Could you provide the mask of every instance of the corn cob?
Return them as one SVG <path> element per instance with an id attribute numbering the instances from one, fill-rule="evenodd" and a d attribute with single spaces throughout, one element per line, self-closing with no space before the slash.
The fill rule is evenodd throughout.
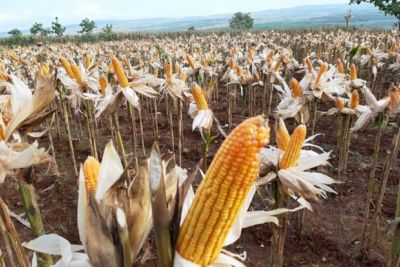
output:
<path id="1" fill-rule="evenodd" d="M 329 66 L 328 63 L 323 63 L 325 64 L 322 64 L 317 74 L 316 84 L 318 84 L 323 74 L 327 71 Z"/>
<path id="2" fill-rule="evenodd" d="M 284 119 L 279 118 L 276 129 L 276 137 L 277 147 L 283 151 L 285 151 L 287 148 L 290 138 L 290 136 L 283 120 Z"/>
<path id="3" fill-rule="evenodd" d="M 306 63 L 309 71 L 312 71 L 313 69 L 312 63 L 310 59 L 308 57 L 304 60 L 306 60 Z"/>
<path id="4" fill-rule="evenodd" d="M 241 66 L 236 66 L 236 72 L 238 75 L 239 76 L 243 76 L 243 70 Z"/>
<path id="5" fill-rule="evenodd" d="M 359 94 L 357 90 L 353 90 L 352 92 L 351 99 L 351 108 L 354 109 L 358 107 L 359 103 Z"/>
<path id="6" fill-rule="evenodd" d="M 194 98 L 196 105 L 199 110 L 204 110 L 208 109 L 208 104 L 206 100 L 203 92 L 201 88 L 196 84 L 195 84 L 192 89 L 192 94 Z"/>
<path id="7" fill-rule="evenodd" d="M 166 79 L 169 84 L 172 84 L 172 66 L 170 62 L 166 62 L 168 63 L 165 63 L 165 71 Z"/>
<path id="8" fill-rule="evenodd" d="M 3 128 L 1 124 L 0 127 L 0 141 L 3 141 L 5 138 L 3 131 Z"/>
<path id="9" fill-rule="evenodd" d="M 396 89 L 394 90 L 389 90 L 388 94 L 389 96 L 389 105 L 391 109 L 394 109 L 396 104 L 396 103 L 400 103 L 400 90 Z"/>
<path id="10" fill-rule="evenodd" d="M 185 81 L 187 77 L 185 70 L 184 72 L 183 70 L 180 74 L 180 80 Z"/>
<path id="11" fill-rule="evenodd" d="M 283 62 L 279 61 L 275 64 L 273 71 L 274 72 L 276 73 L 277 72 L 280 70 L 281 64 Z"/>
<path id="12" fill-rule="evenodd" d="M 344 102 L 343 98 L 339 97 L 337 99 L 336 97 L 335 104 L 335 105 L 338 110 L 342 110 L 344 107 Z"/>
<path id="13" fill-rule="evenodd" d="M 235 66 L 233 58 L 230 58 L 228 62 L 228 65 L 230 69 L 234 69 Z"/>
<path id="14" fill-rule="evenodd" d="M 186 56 L 186 57 L 190 67 L 193 69 L 191 70 L 195 70 L 196 69 L 195 64 L 192 58 L 188 53 Z"/>
<path id="15" fill-rule="evenodd" d="M 350 69 L 350 80 L 353 81 L 357 79 L 357 70 L 355 64 L 353 64 L 355 63 L 351 64 Z"/>
<path id="16" fill-rule="evenodd" d="M 177 74 L 181 73 L 180 72 L 180 67 L 178 61 L 176 61 L 174 67 L 174 72 Z"/>
<path id="17" fill-rule="evenodd" d="M 71 69 L 74 75 L 75 79 L 80 86 L 84 85 L 83 78 L 82 80 L 82 75 L 81 71 L 78 66 L 74 63 L 72 64 L 71 65 Z"/>
<path id="18" fill-rule="evenodd" d="M 83 169 L 85 180 L 85 186 L 87 199 L 89 199 L 89 195 L 94 193 L 95 195 L 97 186 L 98 178 L 100 170 L 100 163 L 93 157 L 89 156 L 85 161 L 83 165 Z"/>
<path id="19" fill-rule="evenodd" d="M 66 58 L 62 57 L 60 60 L 61 63 L 63 67 L 67 73 L 69 77 L 73 79 L 75 78 L 69 62 Z"/>
<path id="20" fill-rule="evenodd" d="M 344 74 L 344 67 L 342 61 L 339 59 L 337 59 L 336 62 L 336 66 L 339 74 Z"/>
<path id="21" fill-rule="evenodd" d="M 101 74 L 99 77 L 100 90 L 102 95 L 105 96 L 106 90 L 107 85 L 108 83 L 107 79 L 104 74 Z"/>
<path id="22" fill-rule="evenodd" d="M 292 90 L 293 95 L 297 97 L 301 97 L 302 95 L 302 89 L 298 81 L 294 78 L 292 78 L 289 83 L 290 87 Z"/>
<path id="23" fill-rule="evenodd" d="M 115 73 L 116 73 L 119 83 L 122 88 L 127 88 L 129 85 L 129 83 L 126 75 L 119 60 L 115 57 L 113 57 L 112 60 L 112 65 Z"/>
<path id="24" fill-rule="evenodd" d="M 91 64 L 91 58 L 89 54 L 86 54 L 85 59 L 85 68 L 88 69 L 90 68 Z"/>
<path id="25" fill-rule="evenodd" d="M 222 248 L 227 235 L 259 171 L 259 161 L 257 154 L 260 148 L 268 144 L 270 130 L 264 126 L 265 121 L 260 115 L 246 120 L 236 127 L 226 139 L 218 151 L 197 192 L 192 204 L 180 230 L 177 243 L 177 251 L 182 257 L 192 262 L 205 267 L 216 259 Z"/>
<path id="26" fill-rule="evenodd" d="M 286 169 L 292 167 L 296 165 L 306 136 L 307 130 L 305 125 L 299 125 L 294 131 L 290 138 L 287 148 L 283 154 L 283 155 L 279 163 L 280 170 L 281 169 Z"/>

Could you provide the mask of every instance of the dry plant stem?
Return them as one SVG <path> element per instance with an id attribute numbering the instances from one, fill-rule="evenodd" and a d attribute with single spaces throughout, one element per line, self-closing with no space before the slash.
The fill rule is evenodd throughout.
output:
<path id="1" fill-rule="evenodd" d="M 173 124 L 173 106 L 171 102 L 172 102 L 168 94 L 166 97 L 166 104 L 168 108 L 167 111 L 168 120 L 170 127 L 171 141 L 172 153 L 173 151 L 174 153 L 175 145 L 174 137 Z M 173 158 L 175 165 L 176 163 L 175 154 L 173 153 Z"/>
<path id="2" fill-rule="evenodd" d="M 56 125 L 57 135 L 58 139 L 61 139 L 60 122 L 59 113 L 58 113 L 60 109 L 59 107 L 61 107 L 61 100 L 58 101 L 51 104 L 56 106 L 56 110 L 55 115 Z"/>
<path id="3" fill-rule="evenodd" d="M 369 216 L 370 210 L 370 202 L 371 202 L 374 190 L 375 180 L 375 175 L 378 157 L 381 138 L 382 131 L 382 127 L 378 125 L 378 127 L 375 140 L 374 149 L 374 153 L 372 157 L 370 176 L 369 174 L 368 188 L 367 197 L 365 204 L 365 208 L 362 229 L 362 236 L 360 244 L 361 248 L 361 256 L 365 258 L 367 251 L 365 240 L 366 242 L 366 237 L 367 233 Z"/>
<path id="4" fill-rule="evenodd" d="M 86 113 L 86 118 L 88 134 L 89 142 L 90 142 L 92 155 L 97 159 L 98 159 L 97 149 L 96 142 L 96 138 L 95 138 L 93 122 L 91 114 L 91 107 L 89 101 L 85 101 Z"/>
<path id="5" fill-rule="evenodd" d="M 347 169 L 348 159 L 350 143 L 351 141 L 351 133 L 349 130 L 349 128 L 352 123 L 352 118 L 350 115 L 346 115 L 348 116 L 345 130 L 346 132 L 344 156 L 343 157 L 343 170 L 346 175 Z M 348 180 L 348 178 L 346 178 L 346 183 Z"/>
<path id="6" fill-rule="evenodd" d="M 141 108 L 138 109 L 139 118 L 139 122 L 141 137 L 141 142 L 143 154 L 144 157 L 146 157 L 146 155 L 144 139 L 143 122 L 142 117 Z"/>
<path id="7" fill-rule="evenodd" d="M 0 247 L 0 267 L 5 267 L 4 256 L 3 252 L 2 251 Z"/>
<path id="8" fill-rule="evenodd" d="M 231 92 L 231 87 L 229 84 L 227 87 L 228 109 L 228 119 L 229 129 L 233 128 L 232 127 L 232 100 L 230 90 Z"/>
<path id="9" fill-rule="evenodd" d="M 179 98 L 178 101 L 178 112 L 179 116 L 178 123 L 178 160 L 179 166 L 182 166 L 182 155 L 183 137 L 183 121 L 182 106 L 182 102 Z"/>
<path id="10" fill-rule="evenodd" d="M 273 225 L 272 232 L 272 240 L 271 249 L 270 266 L 273 267 L 283 267 L 283 255 L 288 224 L 288 216 L 289 215 L 285 214 L 280 217 L 280 226 Z M 275 208 L 287 208 L 288 198 L 289 198 L 288 194 L 284 191 L 280 182 L 276 181 L 275 183 L 276 187 L 275 191 Z"/>
<path id="11" fill-rule="evenodd" d="M 339 182 L 342 181 L 342 162 L 343 146 L 345 135 L 345 116 L 346 115 L 342 114 L 340 116 L 340 128 L 339 128 L 337 144 L 338 150 L 337 152 L 338 156 L 338 168 L 337 166 L 338 180 Z"/>
<path id="12" fill-rule="evenodd" d="M 374 230 L 380 230 L 376 228 L 379 224 L 379 216 L 384 196 L 386 189 L 387 182 L 389 177 L 390 171 L 394 165 L 397 158 L 399 148 L 400 138 L 400 127 L 398 127 L 398 133 L 393 137 L 392 144 L 392 149 L 387 156 L 384 167 L 383 174 L 380 191 L 376 205 L 376 208 L 372 217 L 371 218 L 371 225 L 373 229 L 371 229 L 370 233 L 377 232 Z M 366 250 L 368 250 L 370 246 L 371 239 L 371 235 L 368 235 L 366 242 Z"/>
<path id="13" fill-rule="evenodd" d="M 128 164 L 126 153 L 123 142 L 122 136 L 120 130 L 118 119 L 118 115 L 119 114 L 115 113 L 111 116 L 113 116 L 113 124 L 115 125 L 116 129 L 116 133 L 115 133 L 117 141 L 118 146 L 120 151 L 124 168 L 125 168 L 129 165 Z"/>
<path id="14" fill-rule="evenodd" d="M 5 242 L 8 258 L 9 256 L 9 266 L 16 266 L 13 258 L 12 253 L 14 254 L 19 266 L 22 267 L 30 267 L 29 262 L 26 254 L 16 231 L 13 223 L 8 213 L 8 209 L 0 196 L 0 230 L 3 236 Z M 1 265 L 1 253 L 0 251 L 0 267 Z M 3 266 L 5 266 L 4 261 L 3 262 Z M 10 251 L 12 247 L 12 252 Z"/>
<path id="15" fill-rule="evenodd" d="M 55 170 L 57 176 L 61 175 L 60 174 L 58 170 L 58 167 L 56 157 L 55 149 L 54 147 L 53 138 L 51 134 L 51 127 L 53 124 L 55 118 L 55 114 L 54 113 L 52 119 L 48 127 L 48 134 L 50 146 L 52 156 L 54 160 Z"/>
<path id="16" fill-rule="evenodd" d="M 44 234 L 45 234 L 42 220 L 39 207 L 37 201 L 35 190 L 32 184 L 25 183 L 24 177 L 19 177 L 18 181 L 19 191 L 25 214 L 29 222 L 31 227 L 32 233 L 36 238 Z M 52 257 L 46 254 L 40 254 L 39 257 L 43 264 L 43 266 L 49 266 L 53 264 Z M 24 170 L 29 172 L 31 170 Z"/>
<path id="17" fill-rule="evenodd" d="M 312 104 L 312 124 L 311 135 L 312 137 L 315 133 L 315 130 L 317 118 L 318 103 L 316 98 L 314 98 Z"/>
<path id="18" fill-rule="evenodd" d="M 67 132 L 71 156 L 73 163 L 75 174 L 77 177 L 78 173 L 78 168 L 77 166 L 75 154 L 74 147 L 72 139 L 70 127 L 68 113 L 65 101 L 62 101 L 62 104 L 64 116 L 64 120 L 67 130 Z"/>
<path id="19" fill-rule="evenodd" d="M 120 240 L 120 243 L 122 247 L 123 253 L 123 267 L 131 267 L 132 265 L 132 255 L 130 247 L 129 233 L 128 230 L 126 223 L 124 226 L 118 225 L 118 232 Z"/>
<path id="20" fill-rule="evenodd" d="M 131 137 L 132 147 L 132 151 L 134 155 L 135 165 L 135 170 L 138 170 L 139 163 L 138 162 L 137 143 L 137 139 L 136 120 L 134 108 L 128 102 L 128 111 L 131 123 Z"/>
<path id="21" fill-rule="evenodd" d="M 270 116 L 272 103 L 273 95 L 273 86 L 271 83 L 268 91 L 269 99 L 268 107 L 266 115 L 268 118 L 269 114 Z"/>
<path id="22" fill-rule="evenodd" d="M 158 121 L 158 117 L 157 104 L 157 100 L 155 99 L 153 100 L 154 110 L 154 117 L 155 133 L 156 139 L 158 142 L 159 138 Z"/>

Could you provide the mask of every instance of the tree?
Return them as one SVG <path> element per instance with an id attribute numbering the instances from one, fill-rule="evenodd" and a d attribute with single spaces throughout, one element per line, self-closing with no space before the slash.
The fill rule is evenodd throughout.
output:
<path id="1" fill-rule="evenodd" d="M 12 37 L 18 37 L 22 36 L 22 33 L 19 29 L 15 28 L 11 30 L 7 33 L 10 35 L 12 35 Z"/>
<path id="2" fill-rule="evenodd" d="M 113 31 L 112 32 L 113 25 L 111 24 L 106 24 L 102 29 L 103 33 L 107 34 L 111 34 Z"/>
<path id="3" fill-rule="evenodd" d="M 190 27 L 186 30 L 191 31 L 195 31 L 195 27 L 193 26 Z"/>
<path id="4" fill-rule="evenodd" d="M 85 18 L 79 25 L 81 28 L 81 30 L 77 32 L 80 33 L 84 33 L 88 34 L 93 32 L 93 31 L 96 27 L 95 22 L 92 20 L 87 19 L 89 18 Z"/>
<path id="5" fill-rule="evenodd" d="M 52 29 L 54 33 L 58 36 L 62 36 L 66 29 L 66 28 L 61 25 L 58 20 L 58 17 L 55 17 L 55 21 L 53 22 L 52 23 Z"/>
<path id="6" fill-rule="evenodd" d="M 385 13 L 385 15 L 390 15 L 394 16 L 397 20 L 397 25 L 400 29 L 400 2 L 397 0 L 350 0 L 350 4 L 360 4 L 364 2 L 366 3 L 370 3 L 376 6 L 377 8 Z"/>
<path id="7" fill-rule="evenodd" d="M 250 15 L 250 13 L 246 13 L 238 12 L 233 15 L 229 22 L 230 28 L 235 29 L 249 29 L 253 27 L 253 24 L 254 20 Z"/>
<path id="8" fill-rule="evenodd" d="M 346 25 L 346 28 L 348 28 L 349 22 L 352 16 L 350 9 L 344 16 L 345 21 Z"/>
<path id="9" fill-rule="evenodd" d="M 43 28 L 43 24 L 41 23 L 35 22 L 37 23 L 34 23 L 30 29 L 30 33 L 34 35 L 38 35 L 37 34 L 42 32 Z"/>

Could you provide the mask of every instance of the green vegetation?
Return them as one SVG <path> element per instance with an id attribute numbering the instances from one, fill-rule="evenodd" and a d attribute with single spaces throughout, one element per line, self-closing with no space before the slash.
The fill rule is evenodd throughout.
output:
<path id="1" fill-rule="evenodd" d="M 254 20 L 250 15 L 250 13 L 246 13 L 239 12 L 235 13 L 229 23 L 230 28 L 237 30 L 247 29 L 251 29 L 253 26 Z"/>
<path id="2" fill-rule="evenodd" d="M 91 34 L 96 27 L 95 21 L 91 20 L 90 20 L 87 18 L 85 18 L 79 25 L 81 28 L 81 30 L 77 32 L 79 33 L 86 34 Z"/>
<path id="3" fill-rule="evenodd" d="M 397 20 L 397 25 L 400 29 L 400 2 L 397 0 L 350 0 L 350 4 L 356 3 L 357 4 L 366 3 L 370 3 L 376 6 L 379 10 L 383 11 L 386 15 L 389 15 L 394 16 Z"/>
<path id="4" fill-rule="evenodd" d="M 58 17 L 55 17 L 55 21 L 53 22 L 52 23 L 52 28 L 54 33 L 58 36 L 62 36 L 66 29 L 66 28 L 61 25 L 58 20 Z"/>

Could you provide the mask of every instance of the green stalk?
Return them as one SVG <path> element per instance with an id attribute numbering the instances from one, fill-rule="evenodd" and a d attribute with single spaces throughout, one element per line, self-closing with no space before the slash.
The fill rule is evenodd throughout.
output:
<path id="1" fill-rule="evenodd" d="M 29 222 L 31 227 L 32 233 L 35 237 L 39 237 L 45 233 L 41 216 L 39 207 L 37 201 L 37 199 L 33 185 L 25 182 L 23 176 L 18 179 L 19 192 L 23 206 L 25 214 Z M 47 254 L 40 254 L 40 258 L 42 262 L 45 267 L 53 265 L 52 257 Z M 24 171 L 26 172 L 30 172 L 30 169 Z"/>

